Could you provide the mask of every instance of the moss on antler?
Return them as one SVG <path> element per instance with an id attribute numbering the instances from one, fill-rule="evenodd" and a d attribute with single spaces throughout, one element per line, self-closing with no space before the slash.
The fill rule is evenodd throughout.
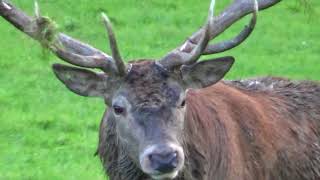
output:
<path id="1" fill-rule="evenodd" d="M 48 17 L 41 17 L 35 19 L 36 29 L 36 37 L 37 39 L 43 47 L 48 48 L 50 48 L 57 40 L 58 31 L 58 27 L 56 23 Z"/>

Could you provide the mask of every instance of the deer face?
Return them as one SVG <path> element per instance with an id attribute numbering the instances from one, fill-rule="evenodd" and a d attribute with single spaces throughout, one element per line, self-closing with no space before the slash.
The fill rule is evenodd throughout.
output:
<path id="1" fill-rule="evenodd" d="M 186 91 L 189 88 L 202 88 L 213 84 L 220 80 L 230 68 L 233 62 L 232 56 L 208 61 L 204 61 L 188 66 L 184 65 L 170 72 L 152 60 L 133 63 L 124 77 L 110 77 L 103 73 L 99 74 L 88 70 L 71 67 L 63 65 L 54 65 L 53 68 L 56 75 L 71 91 L 84 96 L 98 96 L 103 98 L 110 109 L 109 118 L 114 118 L 116 122 L 116 131 L 121 144 L 127 152 L 129 156 L 141 169 L 145 173 L 156 179 L 169 178 L 174 178 L 183 167 L 184 163 L 183 138 L 183 131 L 186 107 L 188 103 L 185 101 Z"/>
<path id="2" fill-rule="evenodd" d="M 184 160 L 184 155 L 181 144 L 181 133 L 183 128 L 184 112 L 185 111 L 184 90 L 179 81 L 177 76 L 169 73 L 155 63 L 150 61 L 144 62 L 132 65 L 131 69 L 120 88 L 114 96 L 112 100 L 113 116 L 117 121 L 117 131 L 121 141 L 130 152 L 130 156 L 141 168 L 144 172 L 158 178 L 163 177 L 174 177 L 182 167 Z"/>

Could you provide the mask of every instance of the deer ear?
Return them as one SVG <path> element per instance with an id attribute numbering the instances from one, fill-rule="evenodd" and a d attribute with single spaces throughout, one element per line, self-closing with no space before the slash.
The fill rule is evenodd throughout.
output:
<path id="1" fill-rule="evenodd" d="M 54 72 L 56 76 L 68 89 L 77 94 L 82 96 L 91 97 L 103 97 L 109 100 L 114 90 L 117 83 L 114 83 L 118 80 L 116 78 L 112 78 L 103 73 L 98 73 L 85 69 L 77 68 L 60 64 L 54 64 L 52 67 Z"/>
<path id="2" fill-rule="evenodd" d="M 184 88 L 202 88 L 207 87 L 216 83 L 223 78 L 228 71 L 229 71 L 232 66 L 234 62 L 234 58 L 229 56 L 228 57 L 224 57 L 210 60 L 202 61 L 192 65 L 183 65 L 181 68 L 183 83 L 186 87 Z"/>

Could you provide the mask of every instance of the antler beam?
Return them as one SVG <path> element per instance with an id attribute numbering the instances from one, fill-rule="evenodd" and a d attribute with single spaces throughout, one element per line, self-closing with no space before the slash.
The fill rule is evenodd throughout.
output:
<path id="1" fill-rule="evenodd" d="M 120 74 L 117 65 L 112 57 L 97 49 L 87 44 L 81 42 L 62 33 L 57 33 L 55 38 L 52 44 L 44 44 L 48 48 L 55 54 L 60 58 L 69 63 L 78 66 L 89 68 L 98 68 L 108 73 L 115 74 Z M 47 18 L 40 17 L 39 7 L 37 3 L 35 3 L 35 13 L 36 17 L 34 18 L 27 15 L 22 11 L 17 8 L 12 4 L 8 1 L 0 0 L 0 15 L 18 29 L 23 32 L 27 35 L 43 44 L 43 38 L 43 25 L 50 23 Z"/>

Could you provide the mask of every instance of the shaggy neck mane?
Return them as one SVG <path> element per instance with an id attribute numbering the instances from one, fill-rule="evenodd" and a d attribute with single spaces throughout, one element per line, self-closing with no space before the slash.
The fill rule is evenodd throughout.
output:
<path id="1" fill-rule="evenodd" d="M 189 90 L 187 97 L 187 112 L 185 122 L 185 149 L 187 158 L 184 173 L 185 179 L 244 179 L 248 180 L 261 179 L 272 179 L 302 177 L 299 179 L 305 179 L 306 174 L 310 177 L 318 177 L 315 172 L 320 172 L 320 160 L 310 159 L 315 154 L 320 154 L 320 140 L 317 136 L 320 128 L 320 122 L 315 120 L 319 119 L 320 97 L 319 98 L 320 88 L 319 84 L 307 81 L 297 82 L 276 78 L 264 78 L 239 82 L 221 82 L 209 87 L 198 90 Z M 308 169 L 304 175 L 296 173 L 302 169 Z M 299 161 L 299 164 L 291 163 Z"/>
<path id="2" fill-rule="evenodd" d="M 198 90 L 189 90 L 187 97 L 187 112 L 185 122 L 185 129 L 184 131 L 186 139 L 185 144 L 186 157 L 188 158 L 185 165 L 185 172 L 190 173 L 183 175 L 191 179 L 237 179 L 237 177 L 231 177 L 233 173 L 243 176 L 247 176 L 242 172 L 247 172 L 254 171 L 254 177 L 245 177 L 249 179 L 258 179 L 263 176 L 264 172 L 260 171 L 264 166 L 262 154 L 264 152 L 259 148 L 261 144 L 256 137 L 258 133 L 255 131 L 261 127 L 258 119 L 268 118 L 262 110 L 262 104 L 271 104 L 265 98 L 261 98 L 258 94 L 253 93 L 249 96 L 243 91 L 233 86 L 222 83 L 217 83 L 216 85 L 206 88 Z M 264 107 L 264 112 L 268 112 L 268 107 Z M 229 167 L 240 167 L 237 169 L 232 169 Z M 270 107 L 270 112 L 273 110 Z"/>
<path id="3" fill-rule="evenodd" d="M 229 152 L 227 143 L 228 139 L 224 122 L 220 118 L 216 108 L 218 106 L 212 97 L 212 92 L 209 93 L 210 89 L 204 89 L 200 90 L 189 90 L 187 96 L 187 112 L 185 120 L 185 130 L 184 128 L 185 138 L 184 147 L 186 159 L 185 168 L 185 172 L 192 173 L 183 175 L 194 179 L 201 179 L 214 173 L 218 179 L 222 179 L 226 176 L 229 162 L 228 156 Z M 209 162 L 207 160 L 209 159 L 214 161 Z"/>

